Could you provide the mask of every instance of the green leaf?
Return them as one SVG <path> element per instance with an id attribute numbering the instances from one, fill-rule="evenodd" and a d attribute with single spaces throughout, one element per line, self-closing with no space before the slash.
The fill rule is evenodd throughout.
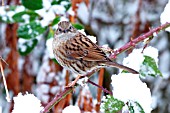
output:
<path id="1" fill-rule="evenodd" d="M 18 31 L 17 29 L 18 37 L 26 39 L 29 39 L 34 38 L 39 35 L 43 33 L 45 33 L 43 32 L 47 29 L 45 28 L 43 28 L 40 24 L 40 23 L 33 21 L 28 24 L 22 25 L 24 26 L 19 26 Z"/>
<path id="2" fill-rule="evenodd" d="M 101 107 L 105 110 L 105 113 L 116 113 L 120 111 L 124 105 L 124 102 L 120 101 L 121 100 L 116 99 L 112 96 L 111 95 L 107 95 L 106 98 L 106 99 Z"/>
<path id="3" fill-rule="evenodd" d="M 33 11 L 24 11 L 14 14 L 12 18 L 16 21 L 14 22 L 24 22 L 26 21 L 22 18 L 23 16 L 24 15 L 28 15 L 29 17 L 29 21 L 35 20 L 36 17 L 38 17 L 38 14 Z"/>
<path id="4" fill-rule="evenodd" d="M 72 23 L 72 24 L 75 28 L 79 30 L 84 29 L 84 26 L 81 24 L 76 23 Z"/>
<path id="5" fill-rule="evenodd" d="M 61 18 L 58 16 L 53 20 L 52 25 L 53 26 L 57 24 L 59 23 L 57 22 L 59 22 Z"/>
<path id="6" fill-rule="evenodd" d="M 141 64 L 141 68 L 140 71 L 139 71 L 142 76 L 149 76 L 147 75 L 151 76 L 155 76 L 154 77 L 158 76 L 162 76 L 162 74 L 158 68 L 156 63 L 154 59 L 148 56 L 144 56 L 145 58 L 142 65 Z"/>
<path id="7" fill-rule="evenodd" d="M 128 106 L 130 113 L 145 113 L 143 108 L 142 107 L 139 103 L 135 101 L 136 102 L 132 101 L 129 101 L 128 104 Z"/>
<path id="8" fill-rule="evenodd" d="M 42 9 L 43 8 L 43 4 L 42 0 L 21 0 L 21 2 L 25 7 L 29 9 L 34 10 Z"/>
<path id="9" fill-rule="evenodd" d="M 22 44 L 18 44 L 21 46 L 19 46 L 19 50 L 18 50 L 20 54 L 20 55 L 24 56 L 29 54 L 34 48 L 37 44 L 38 42 L 38 41 L 35 37 L 35 39 L 28 40 Z"/>

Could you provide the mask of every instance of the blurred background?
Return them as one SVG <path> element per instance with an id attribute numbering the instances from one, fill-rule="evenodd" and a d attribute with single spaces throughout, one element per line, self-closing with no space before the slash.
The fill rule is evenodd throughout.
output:
<path id="1" fill-rule="evenodd" d="M 147 32 L 153 28 L 160 25 L 160 15 L 164 8 L 168 0 L 70 0 L 4 0 L 0 0 L 0 56 L 9 64 L 2 63 L 10 94 L 11 97 L 15 96 L 20 92 L 25 93 L 27 92 L 35 94 L 41 101 L 44 106 L 48 104 L 48 102 L 52 100 L 57 93 L 63 91 L 65 85 L 75 78 L 57 63 L 51 54 L 51 45 L 50 41 L 53 37 L 55 31 L 57 27 L 57 23 L 62 20 L 67 20 L 73 23 L 77 29 L 84 29 L 87 34 L 97 37 L 97 43 L 101 46 L 107 44 L 111 49 L 119 48 L 129 41 Z M 162 31 L 148 44 L 159 50 L 159 67 L 164 77 L 149 77 L 144 80 L 150 89 L 153 99 L 153 109 L 152 113 L 170 113 L 170 35 L 168 32 Z M 60 101 L 50 112 L 56 113 L 60 113 L 62 109 L 71 104 L 79 106 L 82 112 L 99 112 L 101 98 L 104 94 L 96 87 L 89 85 L 88 87 L 82 88 L 77 88 L 73 94 L 69 94 L 66 98 Z M 97 73 L 90 79 L 94 82 L 101 85 L 111 91 L 110 83 L 111 81 L 111 75 L 119 72 L 114 68 L 107 68 L 103 72 Z M 5 93 L 3 81 L 1 74 L 0 75 L 0 113 L 7 113 L 11 112 L 13 106 L 13 102 L 9 103 L 5 100 L 6 95 Z M 117 62 L 121 63 L 124 57 L 128 55 L 131 51 L 130 49 L 129 51 L 118 56 Z M 141 43 L 136 45 L 136 49 L 145 45 Z M 3 2 L 5 6 L 2 6 Z"/>

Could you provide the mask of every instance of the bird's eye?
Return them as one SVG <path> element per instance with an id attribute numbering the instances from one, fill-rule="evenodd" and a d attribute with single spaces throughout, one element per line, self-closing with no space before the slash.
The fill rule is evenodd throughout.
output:
<path id="1" fill-rule="evenodd" d="M 62 31 L 59 27 L 58 30 L 60 33 Z"/>
<path id="2" fill-rule="evenodd" d="M 72 27 L 72 26 L 70 26 L 69 28 L 71 31 Z"/>

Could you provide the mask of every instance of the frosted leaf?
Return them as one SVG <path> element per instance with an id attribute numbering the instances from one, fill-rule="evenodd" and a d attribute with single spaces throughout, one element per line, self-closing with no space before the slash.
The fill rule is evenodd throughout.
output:
<path id="1" fill-rule="evenodd" d="M 155 48 L 150 46 L 146 48 L 145 48 L 143 52 L 142 54 L 142 52 L 143 48 L 139 49 L 135 49 L 132 51 L 133 52 L 129 54 L 128 57 L 124 58 L 123 62 L 123 66 L 124 65 L 133 69 L 137 71 L 139 71 L 142 64 L 145 58 L 144 59 L 144 55 L 151 57 L 155 60 L 156 64 L 158 64 L 158 50 Z"/>

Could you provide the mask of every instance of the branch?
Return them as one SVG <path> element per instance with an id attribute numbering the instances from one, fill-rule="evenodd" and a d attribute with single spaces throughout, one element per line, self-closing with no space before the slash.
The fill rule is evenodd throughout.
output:
<path id="1" fill-rule="evenodd" d="M 156 33 L 170 26 L 170 23 L 166 23 L 164 24 L 153 29 L 152 29 L 148 32 L 143 35 L 140 36 L 129 42 L 117 50 L 112 53 L 109 57 L 109 58 L 114 59 L 115 59 L 117 55 L 121 54 L 122 52 L 127 51 L 127 50 L 132 48 L 138 43 L 143 41 L 149 37 L 153 35 L 153 33 L 155 33 L 156 31 Z M 47 112 L 56 104 L 62 99 L 64 98 L 75 89 L 78 85 L 74 86 L 76 87 L 70 88 L 66 88 L 64 91 L 57 95 L 56 96 L 52 101 L 48 103 L 48 104 L 41 112 L 41 113 L 45 113 Z M 90 78 L 94 72 L 95 74 L 95 72 L 99 70 L 97 69 L 95 71 L 94 69 L 91 73 L 90 71 L 87 75 L 89 79 Z M 87 81 L 90 83 L 94 85 L 96 85 L 90 81 Z M 105 91 L 107 90 L 102 87 L 103 91 Z"/>
<path id="2" fill-rule="evenodd" d="M 113 95 L 111 91 L 109 91 L 101 86 L 99 86 L 99 85 L 95 83 L 90 80 L 88 80 L 88 83 L 90 83 L 95 86 L 96 86 L 101 89 L 105 92 L 111 95 Z"/>
<path id="3" fill-rule="evenodd" d="M 117 50 L 116 50 L 108 57 L 111 59 L 115 59 L 118 54 L 119 56 L 119 54 L 132 48 L 138 43 L 141 42 L 150 37 L 153 36 L 153 33 L 157 33 L 162 30 L 170 26 L 170 22 L 169 24 L 168 22 L 164 24 L 153 29 L 152 29 L 148 32 L 143 35 L 142 35 L 138 37 L 133 40 L 132 40 Z"/>

